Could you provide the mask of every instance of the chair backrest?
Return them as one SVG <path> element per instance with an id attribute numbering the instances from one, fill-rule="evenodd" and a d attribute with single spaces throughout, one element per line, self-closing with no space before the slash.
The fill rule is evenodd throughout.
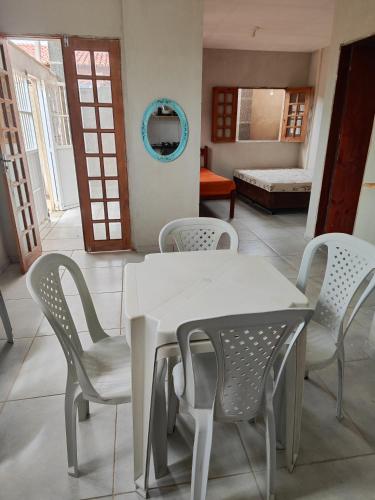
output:
<path id="1" fill-rule="evenodd" d="M 164 226 L 160 232 L 159 239 L 159 245 L 161 253 L 166 252 L 170 243 L 174 243 L 177 247 L 178 251 L 188 251 L 211 250 L 216 250 L 220 239 L 223 234 L 227 234 L 230 242 L 229 247 L 232 250 L 238 250 L 238 236 L 234 228 L 228 223 L 220 219 L 205 217 L 197 217 L 195 218 L 185 218 L 172 221 Z"/>
<path id="2" fill-rule="evenodd" d="M 81 271 L 76 263 L 67 256 L 56 253 L 52 253 L 40 257 L 29 269 L 26 280 L 28 289 L 33 299 L 39 306 L 49 322 L 59 340 L 65 355 L 68 367 L 68 375 L 73 382 L 79 381 L 85 392 L 90 394 L 94 397 L 98 396 L 87 375 L 81 360 L 83 350 L 72 315 L 68 306 L 62 286 L 60 273 L 64 268 L 71 274 L 79 293 L 91 338 L 95 342 L 106 336 L 99 323 L 91 297 Z"/>
<path id="3" fill-rule="evenodd" d="M 317 251 L 322 247 L 326 247 L 327 253 L 327 263 L 323 282 L 313 317 L 313 320 L 328 328 L 333 332 L 338 343 L 343 340 L 344 336 L 356 314 L 361 306 L 375 287 L 375 276 L 369 281 L 365 289 L 356 302 L 354 309 L 344 328 L 345 316 L 349 305 L 360 286 L 364 283 L 366 279 L 375 268 L 375 246 L 351 235 L 340 233 L 328 233 L 311 240 L 305 249 L 302 260 L 297 280 L 297 287 L 303 292 L 305 291 L 312 262 Z"/>
<path id="4" fill-rule="evenodd" d="M 257 415 L 263 402 L 263 396 L 266 382 L 271 369 L 276 359 L 282 355 L 281 349 L 287 340 L 292 335 L 287 349 L 282 359 L 274 387 L 275 392 L 288 356 L 298 336 L 314 312 L 310 309 L 290 309 L 279 311 L 231 316 L 188 322 L 179 326 L 177 336 L 181 351 L 185 378 L 185 389 L 184 396 L 192 407 L 203 409 L 208 402 L 196 400 L 195 384 L 201 384 L 202 380 L 195 380 L 193 362 L 190 347 L 191 337 L 197 333 L 203 333 L 207 335 L 213 344 L 217 361 L 217 375 L 216 394 L 214 406 L 215 418 L 219 420 L 234 421 L 248 420 Z"/>

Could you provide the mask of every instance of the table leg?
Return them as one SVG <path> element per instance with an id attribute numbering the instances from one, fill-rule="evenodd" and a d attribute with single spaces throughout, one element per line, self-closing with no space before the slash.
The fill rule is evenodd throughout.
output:
<path id="1" fill-rule="evenodd" d="M 292 472 L 296 463 L 298 456 L 300 443 L 303 396 L 303 392 L 305 369 L 306 341 L 306 331 L 302 332 L 290 354 L 286 367 L 285 378 L 285 407 L 286 432 L 285 439 L 287 466 L 289 471 Z"/>
<path id="2" fill-rule="evenodd" d="M 0 316 L 2 320 L 7 337 L 9 343 L 14 343 L 13 337 L 12 328 L 9 318 L 9 317 L 1 291 L 0 292 Z"/>
<path id="3" fill-rule="evenodd" d="M 139 318 L 132 321 L 130 326 L 131 344 L 132 368 L 132 401 L 133 423 L 133 441 L 134 479 L 137 493 L 146 499 L 148 496 L 148 480 L 151 445 L 151 405 L 153 390 L 153 384 L 156 379 L 156 347 L 155 343 L 157 324 L 155 320 L 144 318 Z"/>

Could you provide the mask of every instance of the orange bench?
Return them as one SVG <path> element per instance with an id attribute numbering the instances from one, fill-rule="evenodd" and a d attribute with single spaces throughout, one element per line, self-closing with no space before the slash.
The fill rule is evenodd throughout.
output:
<path id="1" fill-rule="evenodd" d="M 234 213 L 236 190 L 236 186 L 234 181 L 214 173 L 208 167 L 208 147 L 201 148 L 201 157 L 200 180 L 200 200 L 219 199 L 230 199 L 230 218 L 234 218 Z"/>

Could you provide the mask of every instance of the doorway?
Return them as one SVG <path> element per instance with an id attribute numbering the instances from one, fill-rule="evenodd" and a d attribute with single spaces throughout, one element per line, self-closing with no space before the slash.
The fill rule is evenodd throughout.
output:
<path id="1" fill-rule="evenodd" d="M 325 233 L 338 232 L 352 234 L 354 226 L 373 125 L 375 110 L 374 90 L 375 86 L 375 36 L 341 47 L 335 94 L 324 171 L 315 236 Z"/>

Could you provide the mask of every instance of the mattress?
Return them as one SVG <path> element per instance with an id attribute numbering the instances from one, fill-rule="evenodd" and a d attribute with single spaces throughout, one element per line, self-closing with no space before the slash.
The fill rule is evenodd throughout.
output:
<path id="1" fill-rule="evenodd" d="M 235 183 L 231 180 L 216 174 L 207 168 L 201 167 L 200 172 L 200 193 L 201 197 L 210 196 L 220 196 L 229 195 L 236 188 Z"/>
<path id="2" fill-rule="evenodd" d="M 291 169 L 276 169 L 250 170 L 238 169 L 234 171 L 234 177 L 263 189 L 269 192 L 311 192 L 312 174 L 313 173 L 308 170 L 297 168 Z"/>

